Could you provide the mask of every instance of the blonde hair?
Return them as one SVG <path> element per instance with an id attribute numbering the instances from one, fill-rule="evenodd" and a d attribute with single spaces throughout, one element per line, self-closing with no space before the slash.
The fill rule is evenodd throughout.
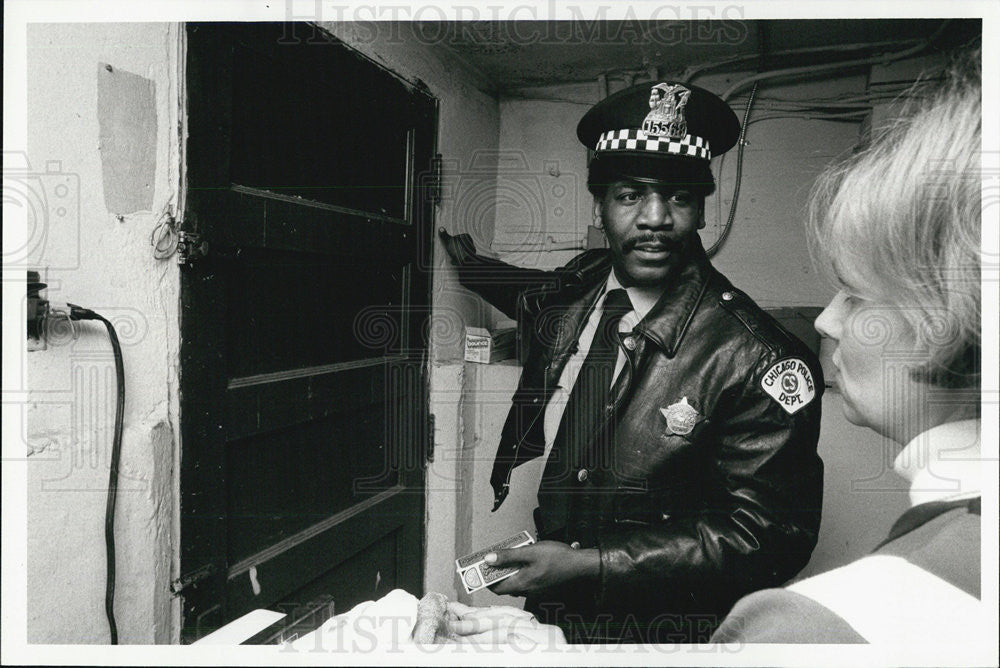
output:
<path id="1" fill-rule="evenodd" d="M 951 66 L 945 83 L 927 94 L 927 84 L 911 92 L 920 100 L 860 152 L 823 173 L 813 188 L 809 210 L 810 251 L 815 261 L 837 282 L 845 281 L 899 307 L 930 349 L 930 360 L 914 372 L 918 379 L 944 387 L 978 387 L 980 380 L 981 93 L 979 51 L 968 54 Z"/>

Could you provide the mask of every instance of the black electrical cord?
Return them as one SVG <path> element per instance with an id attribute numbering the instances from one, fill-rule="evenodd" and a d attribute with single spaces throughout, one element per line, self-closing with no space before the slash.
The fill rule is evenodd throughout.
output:
<path id="1" fill-rule="evenodd" d="M 758 85 L 755 81 L 748 98 L 738 141 L 737 161 L 734 190 L 728 218 L 726 223 L 718 238 L 706 252 L 709 257 L 713 256 L 724 243 L 730 233 L 735 217 L 741 183 L 743 159 L 748 121 Z"/>
<path id="2" fill-rule="evenodd" d="M 115 562 L 114 519 L 117 493 L 122 436 L 125 393 L 125 383 L 123 357 L 118 337 L 111 322 L 93 311 L 69 303 L 70 318 L 74 320 L 96 320 L 105 324 L 112 345 L 115 362 L 117 383 L 117 400 L 112 455 L 111 459 L 105 521 L 106 563 L 106 581 L 105 608 L 110 629 L 111 645 L 118 645 L 118 635 L 114 611 L 115 582 L 116 578 Z"/>

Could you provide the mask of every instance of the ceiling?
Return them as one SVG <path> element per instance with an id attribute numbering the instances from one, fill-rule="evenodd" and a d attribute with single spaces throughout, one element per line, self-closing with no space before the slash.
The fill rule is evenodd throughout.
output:
<path id="1" fill-rule="evenodd" d="M 791 19 L 759 21 L 486 21 L 412 24 L 414 29 L 485 76 L 498 93 L 534 86 L 597 80 L 600 75 L 621 78 L 657 71 L 652 76 L 676 75 L 699 65 L 726 63 L 717 69 L 768 70 L 900 50 L 934 35 L 933 48 L 950 48 L 974 38 L 981 30 L 980 20 L 904 19 L 845 19 L 825 20 Z"/>

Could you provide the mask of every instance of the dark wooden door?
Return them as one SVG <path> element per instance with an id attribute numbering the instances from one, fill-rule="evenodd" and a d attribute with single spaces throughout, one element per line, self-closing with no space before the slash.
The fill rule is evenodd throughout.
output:
<path id="1" fill-rule="evenodd" d="M 433 209 L 425 176 L 435 151 L 436 102 L 426 91 L 401 79 L 308 24 L 189 24 L 186 67 L 188 128 L 183 230 L 198 235 L 182 271 L 181 418 L 181 579 L 176 585 L 184 599 L 183 640 L 190 641 L 255 608 L 284 608 L 296 615 L 332 595 L 337 612 L 401 586 L 418 596 L 422 589 L 424 472 L 428 444 L 426 343 L 429 315 L 429 251 Z"/>

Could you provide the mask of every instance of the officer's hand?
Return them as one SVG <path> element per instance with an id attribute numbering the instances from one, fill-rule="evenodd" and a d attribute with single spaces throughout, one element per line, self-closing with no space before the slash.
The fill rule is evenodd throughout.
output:
<path id="1" fill-rule="evenodd" d="M 450 258 L 453 265 L 461 265 L 467 262 L 475 255 L 476 251 L 475 245 L 470 235 L 464 233 L 452 236 L 443 227 L 438 230 L 440 238 Z"/>
<path id="2" fill-rule="evenodd" d="M 514 566 L 521 569 L 512 576 L 490 587 L 493 592 L 499 594 L 525 595 L 578 578 L 596 577 L 600 570 L 600 555 L 597 549 L 574 549 L 563 543 L 552 541 L 543 541 L 523 547 L 496 551 L 494 561 L 489 560 L 492 555 L 486 555 L 486 561 L 492 566 Z"/>

